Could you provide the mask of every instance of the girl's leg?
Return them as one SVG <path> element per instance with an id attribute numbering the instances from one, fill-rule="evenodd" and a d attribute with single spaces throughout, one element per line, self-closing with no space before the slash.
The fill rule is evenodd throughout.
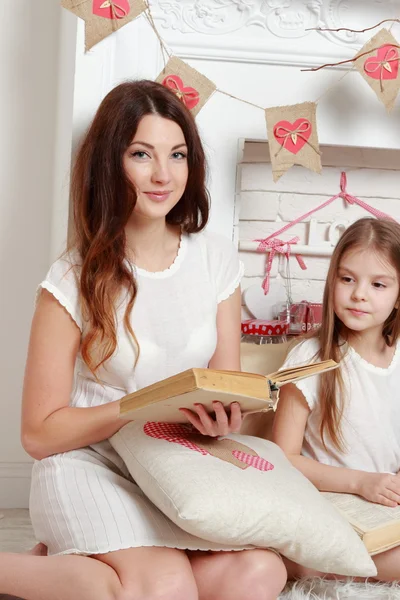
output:
<path id="1" fill-rule="evenodd" d="M 86 557 L 73 555 L 49 557 L 4 553 L 0 555 L 0 593 L 13 595 L 29 600 L 115 600 L 142 600 L 151 598 L 155 600 L 198 600 L 197 589 L 189 561 L 184 552 L 172 549 L 151 547 L 127 549 L 94 557 Z"/>
<path id="2" fill-rule="evenodd" d="M 258 549 L 241 551 L 209 553 L 199 552 L 189 554 L 199 593 L 199 600 L 276 600 L 286 583 L 287 577 L 286 569 L 281 558 L 272 551 Z"/>

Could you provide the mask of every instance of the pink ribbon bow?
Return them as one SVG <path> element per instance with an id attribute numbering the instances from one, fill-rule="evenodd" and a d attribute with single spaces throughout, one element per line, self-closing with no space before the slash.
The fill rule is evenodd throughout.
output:
<path id="1" fill-rule="evenodd" d="M 258 239 L 254 241 L 260 242 L 260 243 L 256 251 L 263 252 L 269 247 L 268 257 L 266 265 L 266 273 L 262 285 L 265 295 L 267 294 L 269 290 L 271 269 L 273 260 L 276 254 L 276 253 L 285 255 L 289 259 L 291 252 L 291 245 L 297 244 L 299 240 L 298 235 L 290 240 L 285 241 L 275 238 Z M 303 271 L 307 268 L 302 255 L 295 255 L 299 265 Z"/>

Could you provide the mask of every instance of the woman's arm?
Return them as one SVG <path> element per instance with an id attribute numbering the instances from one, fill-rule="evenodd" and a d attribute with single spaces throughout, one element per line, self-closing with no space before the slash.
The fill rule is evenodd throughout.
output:
<path id="1" fill-rule="evenodd" d="M 240 343 L 241 331 L 240 327 L 241 317 L 241 295 L 239 286 L 232 295 L 217 306 L 217 344 L 216 349 L 209 363 L 209 368 L 221 370 L 240 370 Z M 229 416 L 220 402 L 215 402 L 214 406 L 215 414 L 215 420 L 210 416 L 202 405 L 196 406 L 196 412 L 182 408 L 189 421 L 204 435 L 217 436 L 239 431 L 242 423 L 242 416 L 239 404 L 235 403 L 231 405 L 230 415 Z"/>
<path id="2" fill-rule="evenodd" d="M 218 305 L 217 312 L 217 344 L 216 349 L 209 363 L 209 368 L 221 370 L 234 370 L 241 371 L 240 360 L 241 319 L 241 292 L 239 286 L 232 295 Z"/>
<path id="3" fill-rule="evenodd" d="M 71 408 L 69 404 L 73 381 L 75 361 L 79 349 L 81 334 L 79 329 L 67 312 L 47 290 L 42 290 L 33 319 L 25 374 L 22 410 L 22 443 L 25 449 L 33 458 L 41 459 L 51 455 L 75 449 L 101 441 L 111 436 L 127 422 L 119 419 L 119 402 L 113 402 L 102 406 L 85 408 Z"/>
<path id="4" fill-rule="evenodd" d="M 371 501 L 395 507 L 400 501 L 400 477 L 387 474 L 371 473 L 363 471 L 327 465 L 301 455 L 305 429 L 310 410 L 302 393 L 294 384 L 287 384 L 281 388 L 277 411 L 274 418 L 273 431 L 273 441 L 281 447 L 293 465 L 307 477 L 319 490 L 357 494 Z"/>

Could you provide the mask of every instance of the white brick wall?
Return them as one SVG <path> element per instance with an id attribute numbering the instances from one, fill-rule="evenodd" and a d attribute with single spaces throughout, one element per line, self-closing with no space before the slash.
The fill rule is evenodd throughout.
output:
<path id="1" fill-rule="evenodd" d="M 340 174 L 343 169 L 347 174 L 347 191 L 363 200 L 372 206 L 400 220 L 400 170 L 379 168 L 366 168 L 362 166 L 362 159 L 358 158 L 358 166 L 354 166 L 354 160 L 349 160 L 350 167 L 341 164 L 337 167 L 325 166 L 321 176 L 299 167 L 293 167 L 275 184 L 272 179 L 271 164 L 254 159 L 252 151 L 252 162 L 243 162 L 238 165 L 238 181 L 235 236 L 237 241 L 249 241 L 259 238 L 264 238 L 277 231 L 285 224 L 319 205 L 340 191 Z M 290 259 L 292 297 L 294 301 L 308 300 L 314 302 L 321 302 L 329 258 L 303 255 L 308 270 L 301 270 L 294 255 Z M 350 223 L 369 214 L 363 209 L 355 205 L 350 205 L 339 197 L 331 205 L 314 214 L 312 218 L 317 219 L 316 242 L 328 241 L 327 234 L 330 225 L 338 220 Z M 239 251 L 245 266 L 245 274 L 242 284 L 243 291 L 253 284 L 261 285 L 265 271 L 266 255 L 248 251 Z M 299 235 L 299 244 L 308 244 L 309 218 L 290 229 L 279 237 L 285 241 Z M 285 286 L 285 261 L 281 258 L 275 257 L 271 275 L 271 282 L 275 281 L 275 286 Z M 393 158 L 400 168 L 400 151 L 393 151 L 397 156 L 391 155 L 389 166 L 393 167 Z M 381 166 L 382 160 L 377 149 L 377 165 Z M 368 150 L 368 164 L 371 164 L 371 150 Z M 267 304 L 272 301 L 266 295 L 264 300 Z M 354 149 L 359 158 L 360 149 Z M 249 314 L 244 307 L 244 317 Z M 349 147 L 345 156 L 349 159 Z M 340 161 L 340 148 L 337 153 Z M 246 151 L 242 160 L 246 160 Z"/>

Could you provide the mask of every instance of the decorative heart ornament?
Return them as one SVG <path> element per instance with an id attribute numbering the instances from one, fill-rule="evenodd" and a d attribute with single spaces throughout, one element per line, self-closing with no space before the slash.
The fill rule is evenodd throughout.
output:
<path id="1" fill-rule="evenodd" d="M 399 71 L 399 63 L 400 57 L 397 48 L 387 44 L 382 46 L 377 50 L 377 54 L 366 59 L 364 63 L 364 71 L 368 76 L 381 82 L 381 87 L 383 87 L 382 81 L 396 79 Z"/>
<path id="2" fill-rule="evenodd" d="M 128 15 L 130 11 L 130 7 L 129 0 L 93 0 L 93 4 L 92 9 L 93 15 L 110 19 L 123 19 Z"/>
<path id="3" fill-rule="evenodd" d="M 188 109 L 192 109 L 199 103 L 200 97 L 199 93 L 195 88 L 191 87 L 185 87 L 183 82 L 181 78 L 177 75 L 169 75 L 162 81 L 162 85 L 172 90 L 177 96 L 186 106 Z"/>
<path id="4" fill-rule="evenodd" d="M 304 118 L 299 118 L 293 123 L 283 120 L 275 124 L 274 129 L 274 136 L 278 143 L 293 154 L 297 154 L 304 146 L 307 142 L 311 135 L 312 129 L 310 121 Z"/>

